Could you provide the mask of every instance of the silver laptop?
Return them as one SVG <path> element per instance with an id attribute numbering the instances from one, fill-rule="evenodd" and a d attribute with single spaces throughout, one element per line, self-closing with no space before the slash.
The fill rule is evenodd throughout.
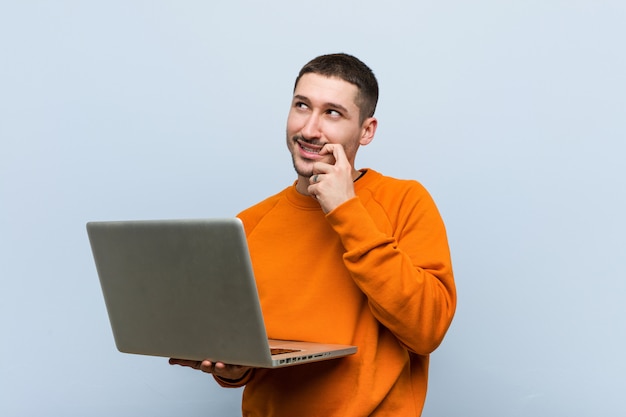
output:
<path id="1" fill-rule="evenodd" d="M 353 346 L 273 340 L 268 341 L 242 222 L 237 218 L 220 219 L 124 221 L 118 222 L 87 222 L 87 230 L 115 342 L 119 352 L 196 360 L 208 359 L 225 363 L 267 368 L 280 367 L 340 357 L 356 353 L 357 348 Z"/>

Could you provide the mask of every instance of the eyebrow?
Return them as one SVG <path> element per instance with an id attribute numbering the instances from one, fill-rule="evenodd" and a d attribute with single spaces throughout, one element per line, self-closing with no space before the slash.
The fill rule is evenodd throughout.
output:
<path id="1" fill-rule="evenodd" d="M 344 113 L 344 114 L 348 114 L 349 113 L 348 109 L 341 105 L 336 103 L 328 102 L 323 104 L 325 105 L 324 106 L 336 109 Z M 294 99 L 300 100 L 305 102 L 310 103 L 310 99 L 305 96 L 300 95 L 296 94 L 295 96 L 294 94 Z"/>

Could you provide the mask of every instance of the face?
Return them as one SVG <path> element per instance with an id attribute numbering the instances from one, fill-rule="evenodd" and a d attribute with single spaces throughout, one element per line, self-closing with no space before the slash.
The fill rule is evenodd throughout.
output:
<path id="1" fill-rule="evenodd" d="M 359 109 L 355 102 L 359 90 L 356 86 L 339 78 L 333 77 L 328 77 L 313 73 L 308 73 L 301 77 L 295 89 L 287 122 L 287 145 L 292 155 L 294 168 L 300 177 L 311 177 L 313 164 L 318 161 L 334 164 L 332 155 L 319 156 L 319 152 L 326 143 L 342 145 L 348 159 L 353 167 L 358 147 L 366 144 L 373 139 L 376 123 L 375 118 L 368 118 L 360 124 L 359 117 Z"/>

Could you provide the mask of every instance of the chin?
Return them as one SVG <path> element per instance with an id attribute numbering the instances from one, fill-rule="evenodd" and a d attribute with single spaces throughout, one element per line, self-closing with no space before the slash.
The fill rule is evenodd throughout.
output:
<path id="1" fill-rule="evenodd" d="M 313 174 L 313 167 L 312 162 L 308 162 L 298 161 L 294 159 L 293 162 L 293 166 L 297 174 L 302 177 L 311 177 Z"/>

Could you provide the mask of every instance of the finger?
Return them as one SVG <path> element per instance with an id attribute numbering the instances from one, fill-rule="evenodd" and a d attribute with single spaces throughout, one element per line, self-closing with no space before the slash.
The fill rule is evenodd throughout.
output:
<path id="1" fill-rule="evenodd" d="M 228 365 L 221 362 L 217 362 L 214 366 L 214 372 L 217 374 L 223 375 L 227 375 L 232 372 L 235 371 L 241 367 L 234 365 Z"/>
<path id="2" fill-rule="evenodd" d="M 344 149 L 342 145 L 336 144 L 325 144 L 319 154 L 332 154 L 335 160 L 335 165 L 348 163 L 347 157 Z"/>
<path id="3" fill-rule="evenodd" d="M 249 367 L 237 365 L 229 365 L 219 362 L 215 364 L 214 374 L 223 378 L 231 379 L 235 380 L 244 377 L 245 375 L 251 368 Z"/>
<path id="4" fill-rule="evenodd" d="M 199 369 L 200 367 L 201 362 L 199 361 L 191 360 L 187 360 L 172 358 L 169 359 L 169 364 L 174 365 L 178 365 L 186 367 L 190 367 L 195 369 Z"/>
<path id="5" fill-rule="evenodd" d="M 215 367 L 215 363 L 212 362 L 207 360 L 203 360 L 205 361 L 200 362 L 198 368 L 195 368 L 207 373 L 214 373 Z"/>

